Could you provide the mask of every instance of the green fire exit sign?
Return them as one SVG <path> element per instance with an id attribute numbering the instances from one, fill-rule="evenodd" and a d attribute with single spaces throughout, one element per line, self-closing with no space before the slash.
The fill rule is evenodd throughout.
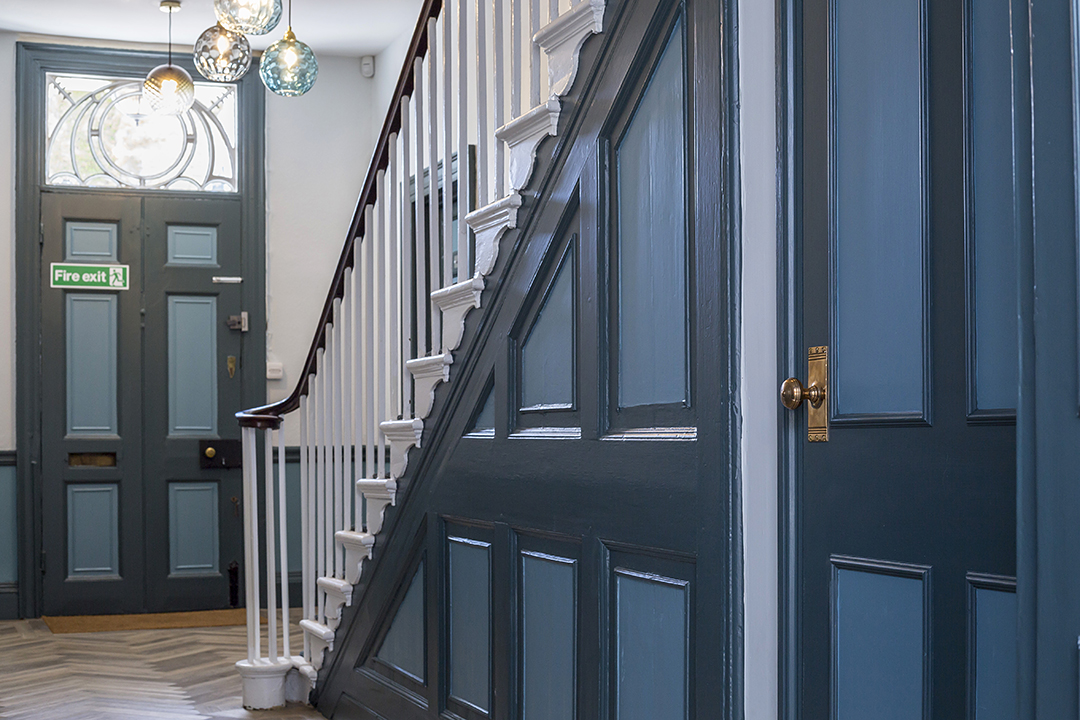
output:
<path id="1" fill-rule="evenodd" d="M 52 263 L 50 269 L 51 287 L 58 288 L 93 289 L 112 290 L 129 290 L 129 265 L 73 264 Z"/>

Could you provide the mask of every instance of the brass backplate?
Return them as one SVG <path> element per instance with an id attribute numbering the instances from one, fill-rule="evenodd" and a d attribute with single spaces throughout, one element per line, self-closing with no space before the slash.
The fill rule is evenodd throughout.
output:
<path id="1" fill-rule="evenodd" d="M 808 402 L 808 442 L 827 442 L 829 438 L 828 415 L 829 398 L 828 387 L 828 346 L 823 346 L 809 347 L 808 356 L 808 389 L 815 386 L 822 387 L 825 391 L 823 400 L 816 407 Z"/>

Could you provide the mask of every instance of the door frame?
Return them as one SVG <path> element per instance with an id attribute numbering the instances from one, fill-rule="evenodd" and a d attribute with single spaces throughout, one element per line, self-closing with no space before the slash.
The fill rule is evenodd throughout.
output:
<path id="1" fill-rule="evenodd" d="M 143 71 L 166 61 L 166 53 L 21 42 L 16 45 L 16 299 L 17 485 L 19 516 L 19 612 L 21 617 L 38 617 L 42 608 L 41 445 L 41 373 L 39 340 L 42 326 L 39 302 L 41 287 L 40 257 L 41 228 L 40 213 L 44 165 L 43 118 L 46 87 L 37 80 L 47 71 L 93 73 L 137 77 Z M 242 389 L 244 408 L 265 404 L 266 391 L 265 376 L 265 186 L 264 165 L 265 93 L 256 73 L 249 73 L 238 82 L 239 186 L 241 206 L 242 299 L 250 315 L 249 356 L 258 359 Z M 137 196 L 221 197 L 215 193 L 179 193 L 164 190 L 120 191 L 110 188 L 109 193 Z M 197 77 L 191 57 L 176 56 L 173 61 Z"/>
<path id="2" fill-rule="evenodd" d="M 783 377 L 800 377 L 805 356 L 799 310 L 802 306 L 801 230 L 798 210 L 801 206 L 801 167 L 796 123 L 801 113 L 801 96 L 798 92 L 797 76 L 801 46 L 798 30 L 801 18 L 796 0 L 776 0 L 776 128 L 777 326 L 777 385 Z M 797 414 L 781 410 L 777 423 L 778 453 L 777 464 L 777 567 L 778 571 L 777 666 L 778 717 L 782 720 L 798 720 L 800 695 L 798 666 L 800 627 L 798 608 L 799 572 L 799 489 L 801 477 L 802 448 Z"/>

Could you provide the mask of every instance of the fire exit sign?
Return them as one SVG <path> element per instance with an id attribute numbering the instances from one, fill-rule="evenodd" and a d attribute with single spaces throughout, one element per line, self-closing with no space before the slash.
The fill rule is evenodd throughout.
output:
<path id="1" fill-rule="evenodd" d="M 52 263 L 50 268 L 51 282 L 51 287 L 58 288 L 117 290 L 129 290 L 129 265 L 73 264 Z"/>

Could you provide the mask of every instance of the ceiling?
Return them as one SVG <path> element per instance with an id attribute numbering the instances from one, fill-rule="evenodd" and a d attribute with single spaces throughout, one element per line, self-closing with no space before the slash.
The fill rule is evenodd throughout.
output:
<path id="1" fill-rule="evenodd" d="M 158 10 L 158 0 L 1 0 L 0 5 L 0 29 L 23 33 L 137 43 L 166 43 L 168 36 L 168 17 Z M 298 39 L 310 45 L 317 54 L 356 56 L 377 54 L 398 36 L 412 31 L 418 15 L 422 0 L 295 0 L 292 25 Z M 176 45 L 191 47 L 200 33 L 215 23 L 213 0 L 182 0 L 182 11 L 173 16 L 173 40 Z M 268 35 L 249 37 L 252 47 L 261 50 L 281 37 L 288 23 L 284 14 L 281 24 Z M 287 14 L 289 0 L 284 0 Z"/>

